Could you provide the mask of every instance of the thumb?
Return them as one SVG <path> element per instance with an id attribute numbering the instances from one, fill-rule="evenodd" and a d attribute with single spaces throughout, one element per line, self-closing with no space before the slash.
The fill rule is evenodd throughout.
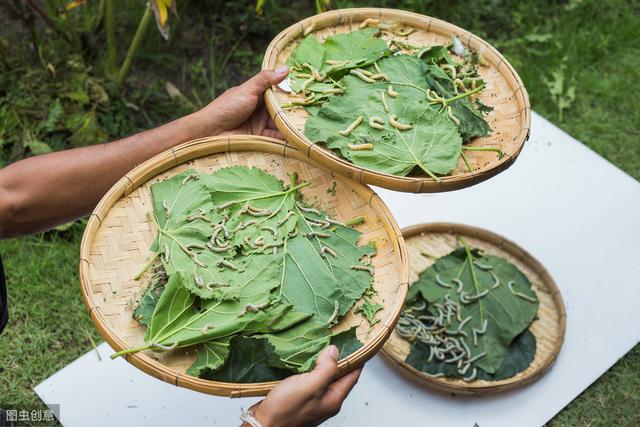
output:
<path id="1" fill-rule="evenodd" d="M 282 66 L 272 70 L 263 70 L 243 84 L 242 86 L 252 94 L 257 95 L 261 95 L 266 89 L 283 81 L 288 74 L 289 70 L 287 66 Z"/>
<path id="2" fill-rule="evenodd" d="M 314 370 L 310 374 L 317 383 L 318 387 L 324 389 L 333 381 L 338 371 L 337 366 L 337 360 L 339 356 L 339 349 L 334 345 L 330 345 L 321 352 L 318 356 Z"/>

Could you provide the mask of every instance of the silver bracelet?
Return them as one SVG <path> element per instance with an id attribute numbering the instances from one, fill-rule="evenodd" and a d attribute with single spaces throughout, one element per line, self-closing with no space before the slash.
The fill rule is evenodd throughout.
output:
<path id="1" fill-rule="evenodd" d="M 259 421 L 251 414 L 250 410 L 246 411 L 242 408 L 241 407 L 241 411 L 240 420 L 249 424 L 253 427 L 263 427 Z"/>

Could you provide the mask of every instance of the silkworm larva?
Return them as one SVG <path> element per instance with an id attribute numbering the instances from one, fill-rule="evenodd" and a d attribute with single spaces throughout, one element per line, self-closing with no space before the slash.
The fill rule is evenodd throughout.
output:
<path id="1" fill-rule="evenodd" d="M 264 246 L 264 249 L 267 249 L 280 247 L 284 245 L 284 241 L 282 241 L 278 242 L 270 243 Z"/>
<path id="2" fill-rule="evenodd" d="M 374 147 L 372 143 L 370 143 L 354 144 L 350 143 L 346 145 L 350 150 L 355 151 L 369 150 L 373 150 Z"/>
<path id="3" fill-rule="evenodd" d="M 171 209 L 166 199 L 164 199 L 162 204 L 163 208 L 166 212 L 166 215 L 169 216 L 170 216 L 171 213 Z"/>
<path id="4" fill-rule="evenodd" d="M 208 323 L 201 329 L 202 333 L 205 333 L 215 328 L 215 325 L 211 323 Z"/>
<path id="5" fill-rule="evenodd" d="M 371 259 L 371 255 L 369 254 L 365 254 L 362 258 L 362 263 L 365 265 L 371 265 L 372 261 Z"/>
<path id="6" fill-rule="evenodd" d="M 320 251 L 321 255 L 326 257 L 325 254 L 328 254 L 334 257 L 335 258 L 337 258 L 337 256 L 336 252 L 332 249 L 326 246 L 322 246 Z"/>
<path id="7" fill-rule="evenodd" d="M 460 360 L 461 360 L 464 355 L 464 352 L 461 352 L 460 354 L 450 358 L 443 361 L 446 363 L 454 363 Z"/>
<path id="8" fill-rule="evenodd" d="M 314 237 L 327 238 L 331 237 L 331 235 L 327 233 L 324 233 L 316 231 L 311 231 L 313 232 L 304 233 L 304 236 L 308 238 Z"/>
<path id="9" fill-rule="evenodd" d="M 377 83 L 377 81 L 372 78 L 367 76 L 360 70 L 351 69 L 349 72 L 350 74 L 355 76 L 368 83 Z"/>
<path id="10" fill-rule="evenodd" d="M 460 124 L 460 120 L 453 114 L 451 106 L 447 106 L 447 112 L 448 116 L 455 124 L 459 126 Z"/>
<path id="11" fill-rule="evenodd" d="M 475 380 L 475 379 L 477 375 L 477 368 L 474 367 L 472 373 L 467 377 L 463 377 L 463 381 L 469 382 Z"/>
<path id="12" fill-rule="evenodd" d="M 324 220 L 330 223 L 330 224 L 337 225 L 341 226 L 346 227 L 346 224 L 342 222 L 331 218 L 327 216 L 325 216 Z"/>
<path id="13" fill-rule="evenodd" d="M 306 91 L 307 86 L 311 83 L 315 81 L 315 77 L 313 76 L 311 76 L 311 77 L 305 80 L 301 86 L 301 90 L 302 92 Z"/>
<path id="14" fill-rule="evenodd" d="M 462 311 L 458 309 L 456 312 L 456 319 L 460 322 L 462 322 L 461 312 Z"/>
<path id="15" fill-rule="evenodd" d="M 440 372 L 439 372 L 435 374 L 428 373 L 426 372 L 422 372 L 428 377 L 433 378 L 437 378 L 444 377 L 444 374 Z"/>
<path id="16" fill-rule="evenodd" d="M 200 267 L 205 269 L 208 268 L 207 266 L 198 259 L 196 254 L 194 252 L 188 251 L 188 254 L 196 265 L 200 266 Z"/>
<path id="17" fill-rule="evenodd" d="M 215 246 L 209 242 L 209 243 L 206 244 L 206 247 L 212 251 L 218 253 L 227 251 L 229 249 L 226 247 L 224 248 Z"/>
<path id="18" fill-rule="evenodd" d="M 439 286 L 441 286 L 445 288 L 451 288 L 452 286 L 441 280 L 441 279 L 439 275 L 440 274 L 436 274 L 435 278 L 436 282 Z"/>
<path id="19" fill-rule="evenodd" d="M 377 62 L 374 62 L 373 64 L 375 69 L 377 73 L 382 73 L 382 72 Z"/>
<path id="20" fill-rule="evenodd" d="M 481 352 L 483 353 L 480 353 L 470 359 L 466 360 L 468 361 L 466 362 L 470 364 L 478 360 L 486 355 L 486 352 Z"/>
<path id="21" fill-rule="evenodd" d="M 344 65 L 350 61 L 329 60 L 327 60 L 324 62 L 328 65 Z"/>
<path id="22" fill-rule="evenodd" d="M 484 319 L 483 326 L 478 330 L 476 331 L 480 334 L 484 334 L 486 331 L 488 324 L 488 323 L 487 319 Z"/>
<path id="23" fill-rule="evenodd" d="M 375 129 L 385 130 L 384 129 L 384 120 L 381 118 L 376 116 L 372 116 L 368 121 L 369 126 Z"/>
<path id="24" fill-rule="evenodd" d="M 350 267 L 350 268 L 357 271 L 367 271 L 372 276 L 374 275 L 374 271 L 372 267 L 368 266 L 358 265 L 354 265 Z"/>
<path id="25" fill-rule="evenodd" d="M 526 300 L 533 303 L 537 302 L 537 299 L 528 295 L 519 292 L 514 290 L 513 287 L 515 283 L 514 281 L 510 281 L 507 285 L 512 294 L 516 296 Z"/>
<path id="26" fill-rule="evenodd" d="M 290 231 L 287 235 L 288 238 L 292 238 L 296 237 L 298 233 L 298 229 L 293 229 L 295 230 Z"/>
<path id="27" fill-rule="evenodd" d="M 223 259 L 219 261 L 217 265 L 220 266 L 225 266 L 234 270 L 238 270 L 238 267 L 234 264 L 226 260 Z"/>
<path id="28" fill-rule="evenodd" d="M 463 367 L 462 369 L 458 370 L 458 372 L 460 375 L 464 375 L 471 366 L 469 363 L 466 363 Z"/>
<path id="29" fill-rule="evenodd" d="M 303 64 L 303 66 L 309 69 L 315 81 L 319 82 L 323 81 L 326 77 L 326 74 L 319 71 L 315 69 L 316 68 L 311 65 L 312 64 L 307 63 Z"/>
<path id="30" fill-rule="evenodd" d="M 194 278 L 194 280 L 197 286 L 198 287 L 200 288 L 204 286 L 204 282 L 201 276 L 197 275 L 195 275 Z"/>
<path id="31" fill-rule="evenodd" d="M 296 201 L 296 205 L 300 211 L 307 213 L 312 213 L 318 215 L 320 215 L 320 211 L 319 211 L 316 209 L 310 207 L 306 207 L 300 203 Z"/>
<path id="32" fill-rule="evenodd" d="M 480 262 L 476 260 L 474 260 L 473 263 L 476 267 L 482 270 L 488 271 L 493 269 L 493 266 L 488 264 L 483 264 Z"/>
<path id="33" fill-rule="evenodd" d="M 315 27 L 315 25 L 316 24 L 312 23 L 304 29 L 303 34 L 305 36 L 309 35 L 310 33 L 314 31 Z"/>
<path id="34" fill-rule="evenodd" d="M 460 338 L 460 343 L 461 345 L 464 349 L 467 354 L 467 357 L 470 357 L 471 355 L 470 349 L 469 348 L 463 338 Z"/>
<path id="35" fill-rule="evenodd" d="M 394 98 L 398 96 L 400 94 L 394 90 L 392 86 L 393 85 L 389 85 L 387 89 L 387 94 L 390 96 Z"/>
<path id="36" fill-rule="evenodd" d="M 372 27 L 376 27 L 379 25 L 380 21 L 379 19 L 371 18 L 367 18 L 359 24 L 359 29 L 363 29 L 370 26 Z"/>
<path id="37" fill-rule="evenodd" d="M 289 211 L 282 219 L 278 221 L 276 225 L 279 227 L 286 223 L 291 216 L 295 214 L 291 211 Z"/>
<path id="38" fill-rule="evenodd" d="M 195 248 L 198 249 L 202 249 L 202 250 L 206 249 L 206 246 L 204 244 L 196 243 L 192 243 L 190 244 L 186 245 L 187 249 L 191 249 Z"/>
<path id="39" fill-rule="evenodd" d="M 448 75 L 449 74 L 452 80 L 455 80 L 457 76 L 456 70 L 455 66 L 448 64 L 441 64 L 440 67 L 442 69 L 445 71 L 449 71 Z"/>
<path id="40" fill-rule="evenodd" d="M 390 80 L 387 74 L 383 73 L 375 73 L 377 74 L 373 74 L 369 77 L 372 79 L 377 80 L 391 81 Z"/>
<path id="41" fill-rule="evenodd" d="M 490 290 L 486 289 L 485 290 L 475 295 L 468 295 L 467 297 L 469 301 L 472 301 L 477 300 L 485 296 L 490 292 L 488 291 Z"/>
<path id="42" fill-rule="evenodd" d="M 338 315 L 339 311 L 339 302 L 340 301 L 336 300 L 334 302 L 334 310 L 331 316 L 327 321 L 326 323 L 329 325 L 330 324 L 335 320 Z"/>
<path id="43" fill-rule="evenodd" d="M 268 303 L 266 302 L 264 303 L 255 305 L 250 303 L 245 305 L 245 309 L 246 311 L 255 313 L 263 309 L 268 306 Z"/>
<path id="44" fill-rule="evenodd" d="M 169 346 L 163 345 L 159 343 L 155 343 L 151 344 L 150 349 L 154 351 L 169 351 L 174 349 L 178 347 L 178 342 L 174 342 L 173 344 Z"/>
<path id="45" fill-rule="evenodd" d="M 328 88 L 320 91 L 320 93 L 325 94 L 343 94 L 344 92 L 344 90 L 340 88 Z"/>
<path id="46" fill-rule="evenodd" d="M 181 184 L 181 186 L 183 186 L 189 181 L 192 179 L 197 180 L 199 179 L 199 175 L 195 174 L 188 174 L 183 180 Z"/>
<path id="47" fill-rule="evenodd" d="M 254 245 L 259 246 L 263 246 L 264 244 L 264 236 L 258 236 L 254 241 Z"/>
<path id="48" fill-rule="evenodd" d="M 186 217 L 186 221 L 191 222 L 197 220 L 203 220 L 203 221 L 211 223 L 212 222 L 207 216 L 200 214 L 193 214 L 195 215 L 190 215 Z"/>
<path id="49" fill-rule="evenodd" d="M 236 226 L 236 231 L 240 231 L 247 228 L 248 227 L 257 224 L 257 221 L 255 220 L 249 220 L 251 221 L 243 222 L 239 223 L 237 227 Z"/>
<path id="50" fill-rule="evenodd" d="M 389 116 L 390 124 L 394 127 L 399 130 L 409 130 L 413 128 L 413 126 L 409 124 L 404 124 L 397 121 L 397 115 L 393 114 Z"/>
<path id="51" fill-rule="evenodd" d="M 166 263 L 170 262 L 169 261 L 169 248 L 168 244 L 164 243 L 163 246 L 163 261 Z"/>
<path id="52" fill-rule="evenodd" d="M 433 346 L 430 346 L 430 353 L 427 361 L 430 362 L 433 360 L 434 354 L 435 353 L 434 348 Z"/>
<path id="53" fill-rule="evenodd" d="M 215 209 L 218 210 L 226 209 L 234 204 L 239 203 L 236 201 L 229 201 L 223 204 L 214 206 Z"/>
<path id="54" fill-rule="evenodd" d="M 296 76 L 296 77 L 304 79 L 307 79 L 312 77 L 311 74 L 305 73 L 298 73 Z"/>
<path id="55" fill-rule="evenodd" d="M 273 236 L 277 236 L 277 232 L 276 229 L 270 226 L 265 226 L 261 227 L 261 231 L 262 230 L 271 232 Z"/>
<path id="56" fill-rule="evenodd" d="M 245 213 L 248 215 L 255 217 L 259 217 L 270 216 L 273 212 L 274 211 L 268 210 L 263 210 L 259 212 L 251 210 L 247 210 Z"/>
<path id="57" fill-rule="evenodd" d="M 244 239 L 245 244 L 251 248 L 252 249 L 257 249 L 258 247 L 258 246 L 252 243 L 250 238 L 249 236 L 245 236 Z"/>
<path id="58" fill-rule="evenodd" d="M 497 288 L 500 284 L 499 278 L 492 272 L 490 272 L 494 281 L 494 282 L 491 287 L 491 289 L 493 289 Z"/>
<path id="59" fill-rule="evenodd" d="M 405 37 L 409 35 L 415 31 L 415 29 L 411 28 L 399 28 L 394 31 L 394 33 L 397 35 L 403 37 Z"/>
<path id="60" fill-rule="evenodd" d="M 386 98 L 385 93 L 383 90 L 380 94 L 381 96 L 381 100 L 383 104 L 384 108 L 387 113 L 390 112 L 390 108 L 389 107 Z"/>

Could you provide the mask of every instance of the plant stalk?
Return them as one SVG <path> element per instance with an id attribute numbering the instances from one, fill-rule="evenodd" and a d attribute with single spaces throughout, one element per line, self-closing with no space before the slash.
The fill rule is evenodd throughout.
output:
<path id="1" fill-rule="evenodd" d="M 106 12 L 105 16 L 106 32 L 107 56 L 107 70 L 109 74 L 115 74 L 117 67 L 117 51 L 115 35 L 115 23 L 114 16 L 115 0 L 106 0 Z"/>
<path id="2" fill-rule="evenodd" d="M 133 61 L 148 29 L 152 14 L 150 5 L 148 4 L 140 21 L 134 37 L 128 50 L 124 61 L 121 67 L 116 80 L 118 86 L 122 86 L 129 73 Z"/>

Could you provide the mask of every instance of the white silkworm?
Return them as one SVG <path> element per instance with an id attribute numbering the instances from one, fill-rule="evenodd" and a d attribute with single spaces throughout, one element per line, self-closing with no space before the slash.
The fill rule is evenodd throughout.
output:
<path id="1" fill-rule="evenodd" d="M 202 249 L 202 250 L 206 249 L 206 246 L 202 244 L 198 243 L 191 243 L 186 246 L 188 248 L 186 249 L 191 249 L 195 248 L 198 249 Z"/>
<path id="2" fill-rule="evenodd" d="M 515 283 L 514 281 L 510 281 L 507 285 L 512 294 L 518 297 L 533 303 L 537 302 L 537 299 L 528 295 L 519 292 L 514 290 L 513 287 Z"/>
<path id="3" fill-rule="evenodd" d="M 473 263 L 475 266 L 482 270 L 488 271 L 493 269 L 493 266 L 488 264 L 483 264 L 476 260 L 474 260 Z"/>
<path id="4" fill-rule="evenodd" d="M 169 248 L 168 244 L 164 243 L 163 246 L 163 261 L 166 263 L 170 262 L 169 261 L 169 257 L 170 251 L 169 253 Z"/>
<path id="5" fill-rule="evenodd" d="M 255 220 L 249 220 L 251 221 L 243 222 L 239 223 L 237 227 L 236 226 L 236 231 L 240 231 L 247 228 L 248 227 L 257 224 L 257 221 Z"/>
<path id="6" fill-rule="evenodd" d="M 369 77 L 362 72 L 362 70 L 350 69 L 349 73 L 368 83 L 377 83 L 377 81 L 370 77 Z"/>
<path id="7" fill-rule="evenodd" d="M 187 250 L 187 254 L 190 256 L 194 263 L 202 268 L 207 269 L 208 267 L 198 259 L 196 254 L 194 252 Z"/>
<path id="8" fill-rule="evenodd" d="M 470 357 L 471 353 L 469 348 L 463 338 L 460 338 L 460 343 L 461 345 L 464 349 L 467 355 L 467 357 Z"/>
<path id="9" fill-rule="evenodd" d="M 206 244 L 206 247 L 212 251 L 217 253 L 224 252 L 228 250 L 228 247 L 219 247 L 215 246 L 209 242 L 209 243 Z"/>
<path id="10" fill-rule="evenodd" d="M 292 238 L 296 237 L 298 233 L 298 229 L 293 229 L 295 230 L 290 231 L 287 235 L 288 238 Z"/>
<path id="11" fill-rule="evenodd" d="M 358 265 L 354 265 L 349 267 L 352 269 L 358 271 L 367 271 L 372 276 L 374 275 L 374 271 L 372 267 L 368 266 Z"/>
<path id="12" fill-rule="evenodd" d="M 197 286 L 198 287 L 200 288 L 204 286 L 204 282 L 201 276 L 197 275 L 195 275 L 194 278 L 194 280 Z"/>
<path id="13" fill-rule="evenodd" d="M 188 174 L 183 180 L 181 184 L 181 186 L 183 186 L 189 181 L 192 179 L 197 180 L 199 179 L 199 175 L 195 174 Z"/>
<path id="14" fill-rule="evenodd" d="M 454 66 L 450 64 L 440 64 L 439 67 L 444 71 L 450 71 L 446 74 L 449 74 L 452 80 L 456 80 L 455 79 L 457 76 L 456 70 L 455 66 Z"/>
<path id="15" fill-rule="evenodd" d="M 320 212 L 316 209 L 310 207 L 306 207 L 300 203 L 296 201 L 296 205 L 300 211 L 307 213 L 312 213 L 318 215 L 320 215 Z"/>
<path id="16" fill-rule="evenodd" d="M 251 238 L 249 236 L 245 236 L 244 239 L 245 244 L 251 248 L 252 249 L 256 249 L 259 247 L 251 242 Z"/>
<path id="17" fill-rule="evenodd" d="M 208 323 L 201 329 L 202 333 L 205 333 L 215 328 L 215 325 L 211 323 Z"/>
<path id="18" fill-rule="evenodd" d="M 440 274 L 436 274 L 435 279 L 437 284 L 442 287 L 447 288 L 451 288 L 452 286 L 441 280 L 441 279 L 439 275 Z"/>
<path id="19" fill-rule="evenodd" d="M 457 293 L 461 293 L 464 287 L 464 283 L 459 279 L 458 278 L 454 278 L 453 280 L 452 278 L 452 283 L 456 284 L 457 286 Z"/>
<path id="20" fill-rule="evenodd" d="M 251 312 L 255 313 L 262 310 L 263 309 L 268 306 L 268 303 L 266 302 L 264 303 L 255 305 L 250 303 L 245 305 L 245 309 L 247 312 Z"/>
<path id="21" fill-rule="evenodd" d="M 477 330 L 474 328 L 472 328 L 473 343 L 474 347 L 477 347 L 478 343 L 477 334 Z"/>
<path id="22" fill-rule="evenodd" d="M 485 296 L 490 292 L 488 291 L 490 290 L 486 289 L 485 290 L 475 295 L 468 295 L 467 298 L 470 301 L 474 301 L 479 299 Z"/>
<path id="23" fill-rule="evenodd" d="M 319 71 L 309 63 L 304 63 L 303 66 L 309 69 L 315 81 L 319 82 L 323 81 L 326 77 L 326 74 Z"/>
<path id="24" fill-rule="evenodd" d="M 339 302 L 340 301 L 336 300 L 334 302 L 334 310 L 331 316 L 327 321 L 326 323 L 329 325 L 337 318 L 339 311 Z"/>
<path id="25" fill-rule="evenodd" d="M 238 267 L 234 264 L 226 260 L 222 259 L 216 264 L 219 266 L 225 266 L 234 270 L 238 270 Z"/>
<path id="26" fill-rule="evenodd" d="M 377 73 L 375 74 L 370 75 L 372 76 L 368 76 L 372 79 L 377 80 L 381 80 L 388 81 L 390 80 L 387 74 L 383 73 Z"/>
<path id="27" fill-rule="evenodd" d="M 481 352 L 483 353 L 480 353 L 470 359 L 466 360 L 468 361 L 466 362 L 470 364 L 478 360 L 486 355 L 486 352 Z"/>
<path id="28" fill-rule="evenodd" d="M 337 225 L 341 226 L 346 227 L 346 224 L 342 222 L 331 218 L 327 216 L 325 216 L 324 220 L 327 222 L 331 223 L 329 224 Z"/>
<path id="29" fill-rule="evenodd" d="M 215 209 L 218 210 L 226 209 L 234 204 L 239 203 L 236 201 L 229 201 L 223 204 L 214 206 Z"/>
<path id="30" fill-rule="evenodd" d="M 358 116 L 355 121 L 354 121 L 345 129 L 341 131 L 339 131 L 339 134 L 346 137 L 347 136 L 351 134 L 355 129 L 361 123 L 363 119 L 363 116 Z"/>
<path id="31" fill-rule="evenodd" d="M 404 124 L 397 121 L 397 114 L 393 114 L 389 116 L 390 124 L 394 127 L 399 130 L 409 130 L 413 128 L 413 126 L 409 124 Z"/>
<path id="32" fill-rule="evenodd" d="M 174 342 L 173 344 L 169 346 L 163 345 L 159 343 L 155 343 L 151 344 L 150 349 L 154 351 L 169 351 L 174 349 L 178 347 L 178 342 Z"/>
<path id="33" fill-rule="evenodd" d="M 308 238 L 315 237 L 325 238 L 329 238 L 330 236 L 330 234 L 316 231 L 311 231 L 313 232 L 304 233 L 304 236 Z"/>
<path id="34" fill-rule="evenodd" d="M 291 216 L 295 214 L 291 211 L 289 211 L 282 219 L 278 221 L 276 225 L 279 227 L 286 223 Z"/>
<path id="35" fill-rule="evenodd" d="M 274 248 L 280 247 L 284 245 L 284 241 L 280 241 L 280 242 L 269 243 L 262 248 L 266 249 Z M 275 254 L 275 251 L 274 252 Z"/>
<path id="36" fill-rule="evenodd" d="M 381 118 L 376 116 L 372 116 L 368 121 L 369 126 L 375 129 L 385 130 L 384 129 L 384 120 Z"/>
<path id="37" fill-rule="evenodd" d="M 171 212 L 171 209 L 166 199 L 164 199 L 162 205 L 163 209 L 166 211 L 166 215 L 169 216 L 170 216 Z"/>
<path id="38" fill-rule="evenodd" d="M 370 26 L 372 27 L 376 27 L 379 25 L 380 21 L 379 19 L 371 18 L 366 18 L 365 20 L 360 23 L 358 27 L 359 29 L 363 29 Z"/>
<path id="39" fill-rule="evenodd" d="M 435 374 L 427 373 L 428 372 L 424 372 L 422 373 L 428 377 L 433 378 L 437 378 L 444 377 L 444 374 L 440 372 L 439 372 Z"/>
<path id="40" fill-rule="evenodd" d="M 350 150 L 354 151 L 373 150 L 374 146 L 372 143 L 369 143 L 355 144 L 350 143 L 346 145 Z"/>
<path id="41" fill-rule="evenodd" d="M 322 246 L 320 250 L 321 255 L 326 257 L 326 254 L 328 254 L 334 257 L 335 258 L 337 258 L 337 256 L 336 252 L 332 249 L 326 246 Z"/>
<path id="42" fill-rule="evenodd" d="M 309 35 L 310 33 L 314 31 L 315 27 L 315 25 L 316 24 L 312 23 L 304 29 L 303 34 L 305 36 Z"/>
<path id="43" fill-rule="evenodd" d="M 264 244 L 264 236 L 260 236 L 256 238 L 254 242 L 254 245 L 259 246 L 263 246 Z"/>
<path id="44" fill-rule="evenodd" d="M 491 289 L 493 289 L 497 288 L 500 284 L 499 278 L 492 272 L 490 272 L 494 281 L 494 282 L 491 287 Z"/>
<path id="45" fill-rule="evenodd" d="M 446 109 L 448 117 L 457 125 L 459 126 L 460 124 L 460 120 L 453 114 L 452 107 L 448 105 Z"/>
<path id="46" fill-rule="evenodd" d="M 461 370 L 458 370 L 458 372 L 460 375 L 464 375 L 471 365 L 468 363 L 467 362 Z"/>
<path id="47" fill-rule="evenodd" d="M 394 98 L 398 96 L 400 94 L 394 90 L 392 86 L 393 85 L 388 85 L 387 90 L 387 94 L 392 97 Z"/>
<path id="48" fill-rule="evenodd" d="M 381 100 L 383 104 L 386 113 L 390 112 L 390 109 L 388 105 L 384 91 L 383 90 L 380 94 L 381 96 Z"/>
<path id="49" fill-rule="evenodd" d="M 270 226 L 265 226 L 261 227 L 261 231 L 262 230 L 271 232 L 273 236 L 277 236 L 277 232 L 276 229 Z"/>
<path id="50" fill-rule="evenodd" d="M 205 215 L 198 213 L 199 214 L 190 215 L 186 217 L 187 222 L 191 222 L 199 219 L 200 220 L 211 223 L 212 221 Z"/>
<path id="51" fill-rule="evenodd" d="M 467 377 L 463 377 L 463 381 L 469 382 L 474 380 L 476 378 L 477 374 L 477 368 L 474 367 L 472 373 Z"/>

